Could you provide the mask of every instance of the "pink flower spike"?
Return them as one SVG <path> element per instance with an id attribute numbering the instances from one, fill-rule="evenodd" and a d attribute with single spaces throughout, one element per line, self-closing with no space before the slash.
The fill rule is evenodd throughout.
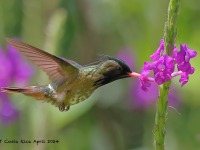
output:
<path id="1" fill-rule="evenodd" d="M 196 57 L 197 53 L 196 51 L 189 49 L 189 47 L 185 44 L 181 44 L 180 47 L 180 51 L 178 51 L 178 49 L 175 44 L 172 55 L 172 56 L 166 55 L 168 54 L 163 54 L 164 50 L 164 40 L 162 40 L 161 39 L 159 48 L 150 57 L 152 60 L 152 62 L 145 62 L 143 68 L 142 67 L 142 72 L 139 78 L 140 79 L 141 87 L 144 91 L 147 91 L 147 88 L 150 87 L 151 83 L 148 76 L 150 73 L 150 71 L 153 71 L 154 75 L 155 81 L 158 85 L 160 85 L 172 79 L 173 77 L 180 76 L 180 80 L 179 81 L 183 87 L 189 80 L 189 75 L 194 73 L 195 69 L 195 68 L 191 66 L 190 61 L 190 59 Z M 178 72 L 174 72 L 175 68 L 176 66 L 178 70 Z"/>

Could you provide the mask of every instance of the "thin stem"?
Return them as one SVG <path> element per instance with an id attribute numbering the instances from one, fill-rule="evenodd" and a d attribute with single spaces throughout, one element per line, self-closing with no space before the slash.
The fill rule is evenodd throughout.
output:
<path id="1" fill-rule="evenodd" d="M 169 81 L 164 84 L 159 86 L 159 97 L 157 103 L 157 109 L 155 121 L 155 125 L 154 132 L 155 140 L 156 150 L 164 150 L 165 148 L 164 142 L 165 140 L 165 127 L 167 115 L 168 98 L 169 86 L 170 88 L 171 81 Z"/>
<path id="2" fill-rule="evenodd" d="M 168 8 L 168 13 L 167 22 L 165 24 L 164 34 L 165 48 L 165 52 L 170 56 L 171 56 L 174 48 L 174 45 L 177 33 L 176 22 L 177 22 L 177 18 L 180 6 L 180 0 L 170 0 Z"/>
<path id="3" fill-rule="evenodd" d="M 157 108 L 155 120 L 154 137 L 155 135 L 155 149 L 158 150 L 164 150 L 165 148 L 165 129 L 167 114 L 168 100 L 168 96 L 169 88 L 171 84 L 171 81 L 169 81 L 159 86 L 159 95 L 157 103 Z M 180 5 L 180 0 L 170 0 L 168 8 L 168 14 L 167 21 L 165 24 L 164 34 L 165 48 L 165 53 L 169 55 L 170 56 L 172 55 L 174 47 L 174 43 L 176 38 L 177 31 L 176 26 L 176 22 Z"/>

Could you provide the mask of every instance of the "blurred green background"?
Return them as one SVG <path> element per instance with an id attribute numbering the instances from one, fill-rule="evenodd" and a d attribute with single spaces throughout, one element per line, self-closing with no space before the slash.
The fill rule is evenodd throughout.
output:
<path id="1" fill-rule="evenodd" d="M 81 64 L 85 64 L 90 63 L 96 60 L 98 54 L 105 54 L 115 56 L 125 49 L 129 49 L 134 58 L 134 70 L 140 72 L 142 66 L 144 61 L 149 61 L 149 55 L 156 50 L 163 35 L 164 24 L 166 20 L 168 3 L 170 1 L 150 0 L 0 0 L 0 44 L 5 47 L 5 37 L 15 37 L 21 40 L 51 53 L 71 59 Z M 11 100 L 14 105 L 20 112 L 19 117 L 13 122 L 5 126 L 0 124 L 0 139 L 19 140 L 59 140 L 59 143 L 51 144 L 10 144 L 0 143 L 0 149 L 16 149 L 25 150 L 29 149 L 40 150 L 55 150 L 53 149 L 66 150 L 150 150 L 154 149 L 153 133 L 155 110 L 155 103 L 143 108 L 137 108 L 131 103 L 137 100 L 129 96 L 131 91 L 130 86 L 138 79 L 129 79 L 119 80 L 98 89 L 88 100 L 71 107 L 68 112 L 61 112 L 56 108 L 49 104 L 38 102 L 32 98 L 21 95 L 10 95 Z M 172 84 L 172 91 L 176 88 L 176 95 L 180 100 L 179 105 L 175 108 L 169 107 L 166 136 L 166 148 L 170 150 L 196 150 L 200 149 L 200 95 L 199 91 L 200 79 L 200 59 L 198 55 L 192 63 L 196 70 L 195 74 L 191 76 L 188 84 L 181 88 L 177 77 Z M 181 0 L 181 8 L 179 14 L 177 25 L 178 29 L 177 44 L 183 43 L 187 43 L 190 48 L 198 51 L 200 44 L 200 0 L 195 0 L 191 1 L 185 0 Z M 37 85 L 49 83 L 47 75 L 37 68 L 33 78 L 28 85 Z"/>

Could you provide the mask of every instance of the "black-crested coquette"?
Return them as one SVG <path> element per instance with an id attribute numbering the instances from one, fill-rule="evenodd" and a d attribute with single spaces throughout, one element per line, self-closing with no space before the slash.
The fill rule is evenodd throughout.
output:
<path id="1" fill-rule="evenodd" d="M 34 97 L 34 98 L 42 101 L 51 103 L 60 109 L 60 111 L 65 111 L 69 110 L 70 106 L 78 103 L 85 100 L 99 87 L 109 83 L 116 80 L 133 76 L 135 75 L 124 61 L 118 58 L 105 55 L 103 60 L 97 64 L 93 65 L 83 66 L 73 61 L 68 59 L 55 56 L 37 48 L 25 43 L 9 38 L 7 41 L 10 44 L 43 70 L 47 73 L 51 81 L 48 85 L 44 85 L 23 87 L 5 87 L 1 88 L 1 92 L 6 92 L 21 93 L 25 95 Z"/>

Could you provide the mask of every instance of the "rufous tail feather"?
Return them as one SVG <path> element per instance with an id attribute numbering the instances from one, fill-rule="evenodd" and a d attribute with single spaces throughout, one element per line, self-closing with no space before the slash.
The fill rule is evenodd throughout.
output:
<path id="1" fill-rule="evenodd" d="M 29 86 L 27 87 L 21 87 L 23 88 L 15 87 L 2 87 L 0 91 L 0 92 L 13 93 L 21 93 L 25 95 L 34 97 L 35 98 L 40 100 L 45 98 L 44 91 L 39 89 L 41 89 L 41 87 L 46 87 L 44 86 Z"/>

